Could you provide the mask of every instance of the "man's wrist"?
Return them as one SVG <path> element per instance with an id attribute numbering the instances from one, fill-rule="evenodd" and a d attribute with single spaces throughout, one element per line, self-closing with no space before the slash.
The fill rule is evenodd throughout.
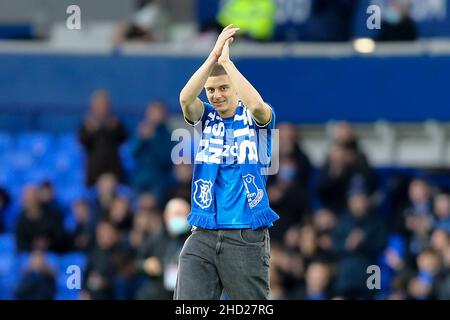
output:
<path id="1" fill-rule="evenodd" d="M 207 59 L 207 60 L 211 60 L 215 62 L 217 62 L 219 57 L 217 57 L 217 56 L 214 52 L 213 50 L 209 55 Z"/>
<path id="2" fill-rule="evenodd" d="M 229 58 L 228 60 L 222 61 L 219 62 L 219 63 L 225 70 L 226 72 L 227 68 L 228 68 L 232 66 L 233 64 L 233 60 L 232 62 Z"/>
<path id="3" fill-rule="evenodd" d="M 229 58 L 228 60 L 220 61 L 219 63 L 222 67 L 226 68 L 227 66 L 231 66 L 233 63 Z"/>

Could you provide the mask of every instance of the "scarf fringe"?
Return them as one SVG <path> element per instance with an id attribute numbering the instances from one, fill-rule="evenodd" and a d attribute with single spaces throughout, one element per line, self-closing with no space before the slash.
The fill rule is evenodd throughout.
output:
<path id="1" fill-rule="evenodd" d="M 215 214 L 212 213 L 206 214 L 199 213 L 195 212 L 191 212 L 188 217 L 187 219 L 189 224 L 195 226 L 199 226 L 206 229 L 216 229 L 217 225 L 215 219 Z"/>
<path id="2" fill-rule="evenodd" d="M 269 206 L 269 208 L 261 210 L 262 211 L 252 212 L 251 218 L 252 228 L 256 229 L 264 227 L 271 226 L 273 222 L 279 219 L 279 217 Z"/>

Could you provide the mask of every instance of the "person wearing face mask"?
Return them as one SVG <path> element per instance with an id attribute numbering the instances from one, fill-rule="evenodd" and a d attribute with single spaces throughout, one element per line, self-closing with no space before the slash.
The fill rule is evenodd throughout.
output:
<path id="1" fill-rule="evenodd" d="M 139 251 L 138 265 L 142 272 L 148 276 L 148 280 L 137 293 L 137 299 L 171 299 L 173 295 L 177 278 L 178 266 L 178 260 L 183 245 L 190 233 L 191 227 L 187 221 L 187 216 L 190 210 L 190 205 L 186 200 L 179 198 L 173 198 L 166 205 L 163 216 L 163 225 L 153 236 L 152 241 Z"/>
<path id="2" fill-rule="evenodd" d="M 380 41 L 415 41 L 417 37 L 416 25 L 410 15 L 410 0 L 391 0 L 382 12 L 382 23 L 380 33 L 378 39 Z"/>

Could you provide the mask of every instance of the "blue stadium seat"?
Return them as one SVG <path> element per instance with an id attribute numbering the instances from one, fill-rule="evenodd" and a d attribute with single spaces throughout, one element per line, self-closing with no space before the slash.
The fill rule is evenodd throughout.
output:
<path id="1" fill-rule="evenodd" d="M 0 151 L 5 151 L 10 148 L 13 147 L 14 142 L 11 134 L 7 132 L 0 132 Z"/>
<path id="2" fill-rule="evenodd" d="M 26 133 L 21 133 L 17 135 L 17 139 L 16 143 L 18 150 L 23 150 L 30 151 L 34 157 L 39 157 L 43 156 L 50 150 L 54 149 L 54 140 L 52 135 L 46 132 L 24 132 Z"/>
<path id="3" fill-rule="evenodd" d="M 13 299 L 13 291 L 16 285 L 19 275 L 19 271 L 15 268 L 16 262 L 15 254 L 13 253 L 0 252 L 0 300 L 9 299 Z"/>
<path id="4" fill-rule="evenodd" d="M 57 136 L 57 150 L 64 152 L 69 152 L 70 154 L 77 153 L 81 155 L 83 151 L 78 139 L 77 135 L 73 133 L 67 133 L 65 134 L 61 134 Z"/>
<path id="5" fill-rule="evenodd" d="M 11 168 L 12 169 L 20 171 L 26 170 L 29 168 L 33 168 L 35 165 L 35 160 L 32 154 L 27 150 L 13 150 L 15 151 L 10 151 L 7 155 L 7 160 L 10 164 Z"/>
<path id="6" fill-rule="evenodd" d="M 0 234 L 0 253 L 15 253 L 16 248 L 15 237 L 13 233 L 11 232 L 6 232 L 8 233 L 4 233 Z"/>

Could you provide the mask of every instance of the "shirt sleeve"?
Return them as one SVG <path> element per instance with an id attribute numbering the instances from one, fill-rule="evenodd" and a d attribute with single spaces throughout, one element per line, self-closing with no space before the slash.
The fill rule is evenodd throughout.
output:
<path id="1" fill-rule="evenodd" d="M 214 111 L 214 107 L 208 103 L 204 102 L 203 103 L 203 110 L 202 115 L 198 121 L 194 122 L 193 122 L 189 120 L 184 116 L 183 117 L 186 123 L 191 126 L 195 127 L 196 126 L 200 123 L 202 123 L 202 127 L 203 127 L 205 122 L 208 115 L 211 111 Z"/>
<path id="2" fill-rule="evenodd" d="M 266 104 L 270 107 L 271 111 L 271 116 L 269 121 L 265 124 L 261 124 L 256 121 L 257 120 L 253 118 L 253 114 L 252 117 L 255 123 L 258 128 L 273 129 L 275 128 L 275 113 L 273 108 L 270 104 Z"/>

